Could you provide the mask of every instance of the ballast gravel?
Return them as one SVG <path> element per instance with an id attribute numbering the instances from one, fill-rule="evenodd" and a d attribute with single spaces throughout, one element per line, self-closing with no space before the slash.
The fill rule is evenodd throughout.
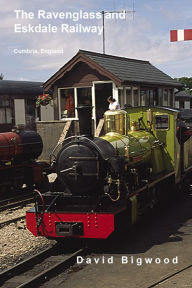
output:
<path id="1" fill-rule="evenodd" d="M 16 222 L 18 223 L 12 223 L 8 225 L 3 226 L 0 230 L 0 271 L 10 268 L 14 265 L 18 263 L 26 258 L 39 252 L 55 244 L 55 240 L 48 240 L 42 237 L 35 237 L 31 232 L 26 229 L 26 220 L 24 219 L 22 220 Z M 24 208 L 18 209 L 12 212 L 8 210 L 3 212 L 2 213 L 0 223 L 16 217 L 22 216 L 29 207 Z"/>
<path id="2" fill-rule="evenodd" d="M 24 219 L 13 223 L 0 227 L 0 272 L 6 269 L 10 268 L 14 265 L 27 258 L 45 249 L 54 245 L 56 241 L 47 239 L 43 237 L 35 237 L 31 232 L 26 229 L 26 220 Z M 33 202 L 32 204 L 29 204 L 22 208 L 16 207 L 18 208 L 12 208 L 5 211 L 0 212 L 0 223 L 10 220 L 17 217 L 23 216 L 29 208 L 34 206 Z M 56 178 L 56 174 L 51 174 L 49 177 L 49 182 L 53 182 Z"/>
<path id="3" fill-rule="evenodd" d="M 55 244 L 56 241 L 47 239 L 43 237 L 35 237 L 31 232 L 26 229 L 26 220 L 24 219 L 11 224 L 0 227 L 0 272 L 6 269 L 10 268 L 14 265 L 27 258 Z M 25 207 L 21 208 L 12 208 L 5 211 L 0 212 L 0 223 L 10 220 L 17 217 L 23 216 L 30 207 L 34 206 L 34 204 L 29 204 Z"/>
<path id="4" fill-rule="evenodd" d="M 28 210 L 32 207 L 34 206 L 33 202 L 32 204 L 28 204 L 28 205 L 22 208 L 18 207 L 11 208 L 4 211 L 1 211 L 0 214 L 0 223 L 13 219 L 17 217 L 19 217 L 25 215 L 27 210 Z"/>
<path id="5" fill-rule="evenodd" d="M 49 247 L 55 243 L 55 241 L 47 240 L 48 239 L 33 236 L 28 230 L 27 231 L 24 224 L 22 229 L 18 228 L 16 223 L 11 223 L 11 224 L 0 229 L 0 252 L 1 250 L 0 259 L 0 271 L 2 271 L 9 268 L 18 263 L 26 258 L 39 252 L 44 249 Z"/>

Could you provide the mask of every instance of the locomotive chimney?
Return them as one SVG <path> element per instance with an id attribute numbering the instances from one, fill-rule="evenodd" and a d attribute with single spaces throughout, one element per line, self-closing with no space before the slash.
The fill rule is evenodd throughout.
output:
<path id="1" fill-rule="evenodd" d="M 80 135 L 83 135 L 89 138 L 93 138 L 94 136 L 93 137 L 92 120 L 92 109 L 93 107 L 89 105 L 81 105 L 76 108 L 78 112 L 79 119 L 79 123 Z"/>

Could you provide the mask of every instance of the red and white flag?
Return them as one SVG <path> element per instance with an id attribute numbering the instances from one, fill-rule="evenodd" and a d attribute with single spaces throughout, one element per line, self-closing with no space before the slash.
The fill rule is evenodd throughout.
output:
<path id="1" fill-rule="evenodd" d="M 183 29 L 181 30 L 171 30 L 170 33 L 170 40 L 171 42 L 178 41 L 183 41 L 192 40 L 192 29 Z"/>

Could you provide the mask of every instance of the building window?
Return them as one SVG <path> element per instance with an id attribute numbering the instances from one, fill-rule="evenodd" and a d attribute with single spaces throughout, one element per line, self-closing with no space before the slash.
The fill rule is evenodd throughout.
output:
<path id="1" fill-rule="evenodd" d="M 141 106 L 148 106 L 153 105 L 153 90 L 150 90 L 146 88 L 142 88 L 141 91 Z"/>
<path id="2" fill-rule="evenodd" d="M 120 105 L 120 107 L 123 107 L 125 103 L 124 98 L 124 92 L 123 88 L 118 88 L 118 97 Z"/>
<path id="3" fill-rule="evenodd" d="M 156 106 L 158 105 L 158 91 L 159 90 L 155 89 L 153 91 L 153 105 Z"/>
<path id="4" fill-rule="evenodd" d="M 141 106 L 147 106 L 147 97 L 146 90 L 145 89 L 141 89 Z"/>
<path id="5" fill-rule="evenodd" d="M 0 108 L 0 124 L 10 124 L 12 123 L 11 108 Z"/>
<path id="6" fill-rule="evenodd" d="M 163 89 L 162 88 L 158 88 L 158 104 L 159 106 L 163 106 Z"/>
<path id="7" fill-rule="evenodd" d="M 185 101 L 184 104 L 184 109 L 190 109 L 190 101 Z"/>
<path id="8" fill-rule="evenodd" d="M 25 100 L 25 106 L 26 122 L 27 124 L 32 123 L 34 122 L 35 116 L 35 100 L 33 99 L 29 99 Z"/>
<path id="9" fill-rule="evenodd" d="M 60 89 L 60 107 L 61 119 L 68 118 L 74 118 L 75 116 L 75 104 L 74 93 L 74 89 L 72 88 L 68 88 L 70 89 Z"/>
<path id="10" fill-rule="evenodd" d="M 167 108 L 168 104 L 168 89 L 164 89 L 163 98 L 163 106 L 166 106 Z"/>
<path id="11" fill-rule="evenodd" d="M 179 101 L 179 109 L 184 109 L 184 101 Z"/>
<path id="12" fill-rule="evenodd" d="M 126 107 L 131 107 L 132 105 L 132 100 L 131 87 L 127 87 L 125 88 L 126 94 L 125 101 Z"/>
<path id="13" fill-rule="evenodd" d="M 169 89 L 169 93 L 170 103 L 170 107 L 173 107 L 174 106 L 173 101 L 173 89 Z"/>
<path id="14" fill-rule="evenodd" d="M 12 114 L 10 105 L 10 101 L 7 99 L 0 99 L 0 124 L 11 124 L 12 122 Z"/>
<path id="15" fill-rule="evenodd" d="M 10 105 L 10 103 L 8 99 L 0 99 L 0 107 L 9 107 Z M 2 95 L 1 97 L 3 97 Z"/>
<path id="16" fill-rule="evenodd" d="M 154 106 L 158 105 L 158 93 L 157 89 L 143 88 L 141 90 L 141 106 Z"/>
<path id="17" fill-rule="evenodd" d="M 139 105 L 139 91 L 138 87 L 133 87 L 133 99 L 134 107 L 138 107 Z"/>
<path id="18" fill-rule="evenodd" d="M 59 92 L 60 98 L 59 96 L 60 102 L 60 119 L 71 118 L 75 118 L 77 115 L 75 109 L 78 105 L 86 104 L 91 105 L 92 105 L 92 88 L 90 87 L 83 87 L 81 88 L 61 88 L 59 89 L 60 93 Z"/>
<path id="19" fill-rule="evenodd" d="M 150 90 L 148 90 L 149 104 L 149 106 L 153 106 L 154 104 L 154 92 L 151 88 Z"/>
<path id="20" fill-rule="evenodd" d="M 175 101 L 175 108 L 179 109 L 179 101 Z"/>
<path id="21" fill-rule="evenodd" d="M 78 105 L 87 104 L 92 105 L 92 98 L 91 87 L 85 87 L 81 88 L 77 88 L 77 103 Z"/>

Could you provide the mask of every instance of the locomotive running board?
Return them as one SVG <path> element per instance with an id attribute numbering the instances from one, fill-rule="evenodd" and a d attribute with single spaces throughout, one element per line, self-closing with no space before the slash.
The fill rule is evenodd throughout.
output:
<path id="1" fill-rule="evenodd" d="M 170 177 L 175 176 L 175 172 L 171 172 L 171 173 L 164 175 L 161 177 L 147 184 L 148 185 L 143 186 L 140 188 L 129 194 L 129 197 L 136 195 L 144 190 L 145 190 L 152 187 L 162 181 Z"/>

